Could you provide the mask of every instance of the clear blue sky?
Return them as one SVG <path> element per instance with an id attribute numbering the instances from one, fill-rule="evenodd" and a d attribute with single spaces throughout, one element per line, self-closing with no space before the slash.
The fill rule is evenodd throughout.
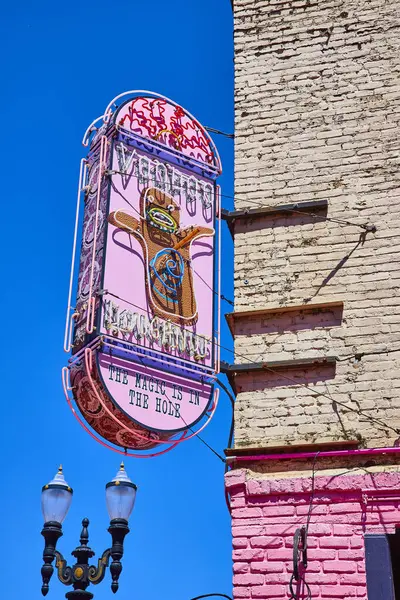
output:
<path id="1" fill-rule="evenodd" d="M 97 444 L 77 425 L 63 397 L 60 372 L 67 359 L 62 349 L 79 161 L 84 152 L 80 144 L 84 130 L 116 94 L 131 89 L 150 89 L 170 97 L 192 112 L 203 124 L 227 131 L 233 130 L 232 14 L 229 0 L 153 0 L 64 2 L 23 0 L 3 4 L 0 41 L 2 61 L 2 106 L 1 145 L 3 225 L 1 239 L 2 287 L 0 297 L 2 321 L 1 393 L 2 411 L 0 427 L 1 443 L 1 597 L 5 600 L 40 600 L 42 550 L 40 498 L 41 486 L 53 476 L 62 461 L 67 480 L 74 489 L 74 498 L 59 547 L 68 558 L 78 542 L 81 518 L 88 516 L 91 547 L 99 554 L 109 542 L 104 485 L 116 473 L 120 457 Z M 163 457 L 150 460 L 127 460 L 127 472 L 139 487 L 124 559 L 118 600 L 187 600 L 201 593 L 231 593 L 231 552 L 230 523 L 223 495 L 223 464 L 195 438 Z M 203 436 L 220 453 L 226 446 L 231 414 L 228 400 L 223 396 L 215 418 Z M 233 142 L 215 135 L 224 166 L 223 193 L 233 194 Z M 232 298 L 232 242 L 224 224 L 223 293 Z M 48 600 L 62 600 L 67 589 L 53 576 Z M 108 578 L 93 590 L 96 600 L 112 598 Z M 224 324 L 223 344 L 233 345 Z M 224 197 L 224 205 L 230 209 L 232 201 Z M 231 355 L 224 351 L 223 358 L 230 361 Z M 232 309 L 225 303 L 225 313 Z"/>

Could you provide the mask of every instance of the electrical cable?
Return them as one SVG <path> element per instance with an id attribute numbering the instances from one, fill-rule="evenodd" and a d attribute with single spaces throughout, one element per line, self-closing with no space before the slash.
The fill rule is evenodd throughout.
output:
<path id="1" fill-rule="evenodd" d="M 216 380 L 220 387 L 225 391 L 229 398 L 231 402 L 232 408 L 232 416 L 230 430 L 228 440 L 228 448 L 230 448 L 232 443 L 233 438 L 234 422 L 234 400 L 232 396 L 226 386 L 217 378 Z M 223 457 L 213 448 L 198 434 L 195 436 L 208 448 L 225 464 L 225 474 L 227 471 L 228 466 L 226 463 L 226 459 Z M 180 414 L 181 419 L 188 428 L 193 434 L 193 431 L 187 424 Z M 166 395 L 167 399 L 169 399 L 167 393 Z M 231 507 L 228 505 L 229 511 Z"/>
<path id="2" fill-rule="evenodd" d="M 198 434 L 195 437 L 200 441 L 208 448 L 225 464 L 226 464 L 226 459 L 223 457 L 215 450 Z M 192 431 L 190 428 L 189 429 Z"/>
<path id="3" fill-rule="evenodd" d="M 196 437 L 216 456 L 225 464 L 227 460 L 223 457 L 197 433 L 195 436 Z M 196 434 L 195 433 L 191 427 L 189 427 L 182 415 L 179 415 L 181 419 L 188 429 L 194 434 Z M 142 357 L 138 354 L 137 356 L 139 361 L 142 365 L 143 367 L 147 367 L 143 361 Z M 167 393 L 164 393 L 164 394 L 168 401 L 172 402 L 170 398 Z"/>
<path id="4" fill-rule="evenodd" d="M 224 294 L 218 294 L 218 292 L 211 287 L 196 270 L 192 267 L 193 272 L 197 274 L 198 276 L 209 289 L 212 293 L 219 297 L 224 301 L 232 306 L 234 306 L 234 302 L 230 299 L 226 298 Z"/>
<path id="5" fill-rule="evenodd" d="M 222 381 L 218 378 L 216 380 L 219 385 L 225 392 L 228 396 L 231 402 L 232 408 L 234 410 L 235 403 L 235 399 L 233 395 Z M 227 446 L 230 447 L 230 445 Z"/>
<path id="6" fill-rule="evenodd" d="M 370 352 L 363 352 L 361 351 L 357 353 L 336 359 L 340 362 L 346 361 L 354 358 L 355 359 L 360 359 L 365 356 L 380 355 L 385 354 L 389 354 L 393 353 L 400 352 L 400 346 L 399 348 L 389 349 L 380 351 Z"/>
<path id="7" fill-rule="evenodd" d="M 214 449 L 198 434 L 196 436 L 199 440 L 201 442 L 214 453 L 214 455 L 218 457 L 224 464 L 226 463 L 226 459 L 223 457 Z M 190 428 L 181 415 L 181 418 L 184 423 L 192 433 L 194 433 L 191 427 Z"/>
<path id="8" fill-rule="evenodd" d="M 293 546 L 293 571 L 289 583 L 289 588 L 290 594 L 289 600 L 312 600 L 312 595 L 311 590 L 308 584 L 305 580 L 304 573 L 300 571 L 300 553 L 303 557 L 303 568 L 306 569 L 306 560 L 305 555 L 306 551 L 304 547 L 304 527 L 297 529 L 294 535 Z M 307 596 L 303 595 L 306 590 Z M 299 547 L 301 542 L 303 547 Z M 296 589 L 293 589 L 295 585 Z"/>
<path id="9" fill-rule="evenodd" d="M 336 403 L 345 409 L 360 414 L 364 414 L 365 417 L 385 428 L 393 430 L 398 435 L 400 431 L 369 415 L 360 409 L 357 410 L 322 393 L 313 391 L 305 384 L 300 384 L 295 380 L 282 374 L 281 372 L 264 365 L 263 368 L 271 373 L 278 374 L 295 385 L 306 389 L 317 396 L 325 397 Z M 307 216 L 317 219 L 334 222 L 342 225 L 355 226 L 367 231 L 373 231 L 373 226 L 364 224 L 355 223 L 342 219 L 331 218 L 313 213 L 307 213 Z M 220 196 L 249 203 L 261 209 L 265 206 L 253 200 L 240 198 L 221 193 Z M 221 461 L 226 462 L 224 458 L 219 454 L 199 436 L 197 436 L 201 442 L 207 446 Z M 383 352 L 359 353 L 352 355 L 355 357 L 373 354 L 381 354 L 400 351 L 396 349 Z M 212 128 L 206 127 L 208 131 L 225 136 L 230 138 L 234 138 L 234 134 L 228 134 Z M 208 594 L 191 599 L 192 600 L 213 596 L 221 596 L 230 599 L 230 597 L 223 594 Z M 230 393 L 221 381 L 217 381 L 227 394 L 231 401 L 233 407 L 234 401 Z M 313 496 L 312 494 L 306 529 L 307 533 L 313 505 Z M 130 177 L 135 175 L 130 175 L 126 172 L 113 170 L 108 172 L 109 175 L 117 174 L 126 175 Z M 303 211 L 287 208 L 289 209 L 279 209 L 289 213 L 295 213 L 304 215 Z M 231 446 L 233 435 L 233 417 L 232 419 L 228 447 Z M 234 306 L 233 301 L 229 300 L 223 294 L 219 294 L 221 299 Z M 216 345 L 234 354 L 236 353 L 232 349 L 225 347 L 220 344 Z M 318 454 L 317 452 L 313 466 L 313 491 L 314 489 L 315 461 Z M 349 360 L 352 356 L 348 356 L 337 360 Z M 124 301 L 125 300 L 111 293 L 109 294 Z M 147 177 L 147 181 L 158 182 Z M 248 358 L 236 352 L 237 356 Z M 141 307 L 128 303 L 140 309 L 145 310 Z M 183 189 L 183 186 L 173 186 L 178 188 Z M 218 291 L 210 290 L 217 295 Z M 232 8 L 234 3 L 231 0 Z"/>
<path id="10" fill-rule="evenodd" d="M 221 388 L 225 391 L 231 402 L 232 407 L 232 411 L 231 424 L 229 434 L 227 447 L 231 449 L 232 445 L 234 432 L 234 407 L 235 401 L 233 396 L 223 382 L 217 377 L 216 381 Z M 206 441 L 202 439 L 200 435 L 196 435 L 203 444 L 204 444 L 225 464 L 224 475 L 228 472 L 229 466 L 227 463 L 226 458 L 224 458 L 211 447 Z M 230 495 L 225 485 L 224 489 L 225 501 L 229 512 L 231 515 Z M 199 598 L 209 597 L 208 595 L 204 596 L 200 596 Z"/>
<path id="11" fill-rule="evenodd" d="M 230 448 L 232 444 L 234 429 L 234 408 L 235 400 L 233 396 L 223 382 L 218 378 L 216 380 L 218 384 L 225 392 L 229 398 L 231 403 L 232 409 L 232 414 L 230 430 L 228 440 L 228 448 Z M 226 459 L 223 457 L 198 434 L 195 436 L 220 459 L 225 465 L 225 473 L 227 472 L 228 466 L 226 463 Z M 114 294 L 107 292 L 107 294 L 119 299 L 141 310 L 145 310 L 141 307 L 133 303 L 126 301 L 122 298 Z M 184 423 L 192 433 L 194 433 L 192 429 L 188 426 L 186 422 L 180 414 L 180 417 Z M 139 360 L 143 366 L 145 366 L 143 362 L 141 357 L 138 355 Z M 227 500 L 228 509 L 230 510 L 230 506 Z M 166 397 L 169 401 L 170 399 L 166 393 Z"/>
<path id="12" fill-rule="evenodd" d="M 359 409 L 355 409 L 346 404 L 339 401 L 335 400 L 336 404 L 351 412 L 354 412 L 359 415 L 362 414 L 372 422 L 374 422 L 384 428 L 394 431 L 397 435 L 400 434 L 400 430 L 394 428 Z M 321 218 L 325 220 L 329 220 L 346 225 L 350 225 L 360 227 L 365 230 L 370 230 L 371 226 L 356 224 L 349 221 L 334 219 L 312 213 L 308 213 L 309 215 L 317 218 Z M 332 398 L 323 393 L 314 391 L 305 384 L 300 384 L 290 377 L 281 374 L 282 377 L 296 385 L 308 390 L 316 396 L 325 397 L 332 401 Z M 107 171 L 108 175 L 118 174 L 132 176 L 139 178 L 139 176 L 132 173 L 130 175 L 125 171 Z M 224 347 L 220 344 L 215 344 L 222 348 L 223 348 L 234 354 L 247 358 L 229 348 Z M 277 371 L 264 364 L 263 368 L 272 373 L 277 374 Z M 221 299 L 225 300 L 232 305 L 234 305 L 233 301 L 228 300 L 224 295 L 220 295 Z M 303 212 L 290 209 L 290 212 L 300 212 L 300 214 L 304 214 Z M 236 198 L 222 193 L 221 196 Z M 143 311 L 143 307 L 136 307 Z M 145 180 L 151 181 L 150 177 Z M 212 291 L 218 295 L 218 292 Z M 137 306 L 132 303 L 128 303 L 135 306 Z M 178 187 L 182 188 L 182 186 L 174 186 Z M 115 294 L 114 296 L 118 298 Z M 124 301 L 121 297 L 120 299 Z"/>
<path id="13" fill-rule="evenodd" d="M 289 588 L 291 595 L 289 600 L 300 600 L 300 592 L 304 600 L 312 600 L 312 593 L 308 584 L 305 580 L 304 574 L 308 565 L 307 551 L 308 541 L 308 534 L 310 521 L 313 508 L 315 493 L 315 482 L 316 462 L 320 452 L 318 451 L 315 455 L 313 460 L 311 482 L 311 497 L 307 516 L 306 525 L 297 529 L 294 535 L 293 546 L 293 571 L 289 583 Z M 303 570 L 300 569 L 300 554 Z M 304 588 L 306 589 L 307 597 L 304 597 Z M 294 589 L 294 582 L 296 582 L 296 589 Z M 301 588 L 303 585 L 303 591 Z"/>
<path id="14" fill-rule="evenodd" d="M 331 221 L 341 224 L 355 226 L 362 228 L 364 230 L 371 230 L 371 225 L 364 225 L 356 224 L 346 220 L 330 218 L 312 213 L 307 213 L 308 215 L 313 217 Z M 374 418 L 370 415 L 363 413 L 367 418 L 383 426 L 392 430 L 399 435 L 400 431 L 391 427 Z M 358 414 L 362 414 L 363 411 L 354 409 L 345 404 L 338 401 L 334 401 L 339 405 Z M 234 302 L 228 299 L 222 294 L 220 294 L 220 298 L 234 307 Z M 322 396 L 329 397 L 323 394 L 315 392 L 305 385 L 301 384 L 305 387 L 318 396 Z M 127 175 L 127 173 L 122 171 L 113 171 L 108 174 L 113 174 L 118 173 L 123 175 Z M 296 212 L 300 214 L 304 214 L 303 212 L 292 209 L 287 209 L 288 212 Z M 234 196 L 230 196 L 222 193 L 221 196 L 240 199 Z M 286 379 L 291 381 L 297 385 L 300 385 L 290 378 L 284 376 Z M 265 366 L 263 367 L 271 372 L 277 372 Z M 338 359 L 343 361 L 352 357 L 345 357 L 344 359 Z M 128 176 L 139 177 L 136 175 L 132 174 Z M 211 290 L 217 295 L 219 293 L 213 290 Z M 248 200 L 251 204 L 255 201 Z M 224 348 L 228 350 L 232 352 L 232 349 Z M 182 186 L 174 186 L 178 187 L 182 189 Z M 357 353 L 354 357 L 358 357 Z"/>
<path id="15" fill-rule="evenodd" d="M 356 409 L 342 402 L 335 399 L 334 402 L 338 405 L 351 412 L 364 416 L 372 422 L 379 424 L 381 428 L 391 430 L 398 435 L 400 435 L 400 429 L 395 428 L 388 424 L 358 408 Z M 307 390 L 317 397 L 324 397 L 328 399 L 332 402 L 332 397 L 322 392 L 318 392 L 311 389 L 307 384 L 303 384 L 277 370 L 269 367 L 264 363 L 262 366 L 263 369 L 274 374 L 280 375 L 284 379 L 299 387 Z M 215 345 L 239 357 L 249 361 L 249 357 L 219 343 L 215 342 Z M 110 292 L 106 293 L 128 304 L 145 311 L 146 309 L 128 301 Z M 190 331 L 184 327 L 180 327 L 184 331 Z"/>
<path id="16" fill-rule="evenodd" d="M 366 417 L 372 422 L 379 424 L 382 428 L 391 430 L 400 436 L 400 429 L 394 428 L 386 423 L 366 413 L 360 409 L 355 409 L 344 403 L 337 400 L 334 400 L 335 403 L 341 406 L 347 410 Z M 322 392 L 317 392 L 313 390 L 306 384 L 301 384 L 297 381 L 290 377 L 286 375 L 282 374 L 282 372 L 267 366 L 268 365 L 263 364 L 262 368 L 267 371 L 271 372 L 271 373 L 280 375 L 284 379 L 288 381 L 301 388 L 306 389 L 317 397 L 324 397 L 332 401 L 333 398 Z M 238 356 L 243 358 L 247 358 L 247 357 L 227 348 L 221 347 L 230 351 Z"/>
<path id="17" fill-rule="evenodd" d="M 328 221 L 347 226 L 353 226 L 358 227 L 367 232 L 374 232 L 375 228 L 373 225 L 356 223 L 343 219 L 321 215 L 311 212 L 304 213 L 306 212 L 293 208 L 278 208 L 282 212 L 293 213 L 303 215 L 324 221 Z M 221 192 L 219 196 L 251 204 L 257 208 L 265 208 L 265 205 L 254 200 L 241 198 L 235 195 L 233 196 Z M 126 175 L 124 176 L 139 178 L 139 176 L 132 173 L 130 174 L 126 172 L 112 169 L 114 170 L 108 170 L 104 173 L 111 176 L 115 174 Z M 158 180 L 146 177 L 146 182 L 156 183 L 160 183 Z M 180 189 L 184 189 L 183 186 L 174 185 L 174 188 Z"/>
<path id="18" fill-rule="evenodd" d="M 372 225 L 355 223 L 350 221 L 333 217 L 328 217 L 324 215 L 319 215 L 315 213 L 311 212 L 306 212 L 294 209 L 295 208 L 281 208 L 280 206 L 279 211 L 283 212 L 299 214 L 318 219 L 325 221 L 328 221 L 348 226 L 355 226 L 360 228 L 368 232 L 372 231 L 373 232 L 377 229 Z M 247 202 L 254 205 L 258 208 L 264 208 L 265 206 L 249 199 L 243 199 L 236 196 L 232 196 L 226 195 L 221 193 L 220 195 L 223 197 L 231 198 L 235 200 L 239 200 L 243 202 Z"/>
<path id="19" fill-rule="evenodd" d="M 340 405 L 351 412 L 355 412 L 359 415 L 363 415 L 371 421 L 381 425 L 385 429 L 390 429 L 398 435 L 400 435 L 400 430 L 392 427 L 384 422 L 366 413 L 359 408 L 355 409 L 346 404 L 334 399 L 328 389 L 329 395 L 312 390 L 307 384 L 301 384 L 292 378 L 287 376 L 263 363 L 262 368 L 274 374 L 279 374 L 283 378 L 290 382 L 311 392 L 317 397 L 321 396 L 331 400 L 332 404 Z M 220 344 L 216 344 L 220 347 L 238 356 L 247 360 L 249 357 L 229 348 L 225 347 Z M 356 353 L 354 357 L 359 356 Z M 251 362 L 257 362 L 258 360 Z M 259 356 L 261 357 L 263 353 Z"/>
<path id="20" fill-rule="evenodd" d="M 193 272 L 196 273 L 206 286 L 217 296 L 219 295 L 220 299 L 232 306 L 234 306 L 234 302 L 226 297 L 224 294 L 220 294 L 211 287 L 196 270 L 192 267 Z M 111 180 L 111 184 L 115 192 L 119 194 L 139 216 L 141 220 L 145 220 L 145 219 L 138 209 L 131 204 L 128 199 L 123 196 L 120 191 L 116 189 L 112 181 Z M 116 173 L 116 171 L 109 171 L 106 173 L 111 174 Z M 117 173 L 123 173 L 122 171 Z M 133 174 L 129 176 L 134 176 Z M 135 176 L 136 178 L 139 176 Z"/>
<path id="21" fill-rule="evenodd" d="M 227 448 L 231 448 L 232 446 L 234 434 L 234 419 L 235 399 L 233 395 L 221 380 L 218 377 L 216 380 L 219 385 L 225 392 L 228 396 L 231 402 L 232 410 L 231 424 L 230 429 Z M 231 513 L 230 495 L 226 487 L 224 487 L 225 497 L 226 503 L 229 513 Z M 228 471 L 229 465 L 225 459 L 225 476 Z"/>
<path id="22" fill-rule="evenodd" d="M 209 132 L 210 132 L 227 137 L 228 138 L 234 139 L 235 135 L 232 133 L 227 133 L 220 130 L 205 126 L 205 129 Z"/>
<path id="23" fill-rule="evenodd" d="M 311 488 L 311 495 L 309 509 L 307 517 L 306 526 L 306 548 L 307 546 L 307 540 L 309 525 L 313 508 L 314 499 L 315 495 L 315 483 L 316 463 L 317 459 L 321 451 L 317 451 L 315 455 L 313 461 L 312 471 Z"/>

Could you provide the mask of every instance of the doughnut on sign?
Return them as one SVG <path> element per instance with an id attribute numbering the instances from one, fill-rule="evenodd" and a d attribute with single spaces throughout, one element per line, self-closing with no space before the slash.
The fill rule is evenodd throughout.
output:
<path id="1" fill-rule="evenodd" d="M 63 371 L 64 390 L 74 414 L 91 435 L 117 451 L 133 450 L 162 452 L 191 437 L 208 422 L 216 408 L 218 393 L 213 384 L 219 371 L 220 269 L 220 200 L 216 179 L 222 171 L 218 153 L 208 133 L 192 115 L 167 98 L 148 92 L 129 92 L 114 98 L 101 117 L 90 125 L 82 142 L 89 150 L 81 165 L 64 349 L 72 355 Z M 79 235 L 81 240 L 76 296 L 73 302 L 74 275 Z M 78 227 L 83 213 L 82 232 Z"/>

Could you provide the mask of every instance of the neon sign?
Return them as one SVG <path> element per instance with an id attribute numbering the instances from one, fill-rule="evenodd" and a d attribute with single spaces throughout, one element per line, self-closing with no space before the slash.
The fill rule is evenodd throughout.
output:
<path id="1" fill-rule="evenodd" d="M 65 338 L 65 351 L 73 353 L 68 366 L 63 371 L 64 388 L 71 406 L 70 390 L 90 433 L 100 435 L 106 442 L 124 449 L 147 449 L 170 443 L 169 448 L 190 437 L 211 418 L 219 396 L 213 382 L 219 370 L 219 233 L 220 219 L 219 190 L 216 181 L 221 169 L 218 153 L 206 130 L 186 111 L 171 101 L 154 94 L 131 92 L 128 100 L 118 105 L 119 96 L 107 107 L 98 127 L 92 126 L 85 135 L 84 146 L 90 142 L 88 156 L 81 162 L 76 227 L 79 221 L 79 201 L 84 198 L 83 225 L 76 302 L 72 309 L 72 271 Z"/>

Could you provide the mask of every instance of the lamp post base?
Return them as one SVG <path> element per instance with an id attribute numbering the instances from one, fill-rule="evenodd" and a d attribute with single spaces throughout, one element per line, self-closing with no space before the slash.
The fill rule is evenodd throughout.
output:
<path id="1" fill-rule="evenodd" d="M 93 594 L 87 591 L 81 590 L 75 590 L 67 593 L 65 597 L 69 600 L 92 600 L 94 596 L 93 595 Z"/>

